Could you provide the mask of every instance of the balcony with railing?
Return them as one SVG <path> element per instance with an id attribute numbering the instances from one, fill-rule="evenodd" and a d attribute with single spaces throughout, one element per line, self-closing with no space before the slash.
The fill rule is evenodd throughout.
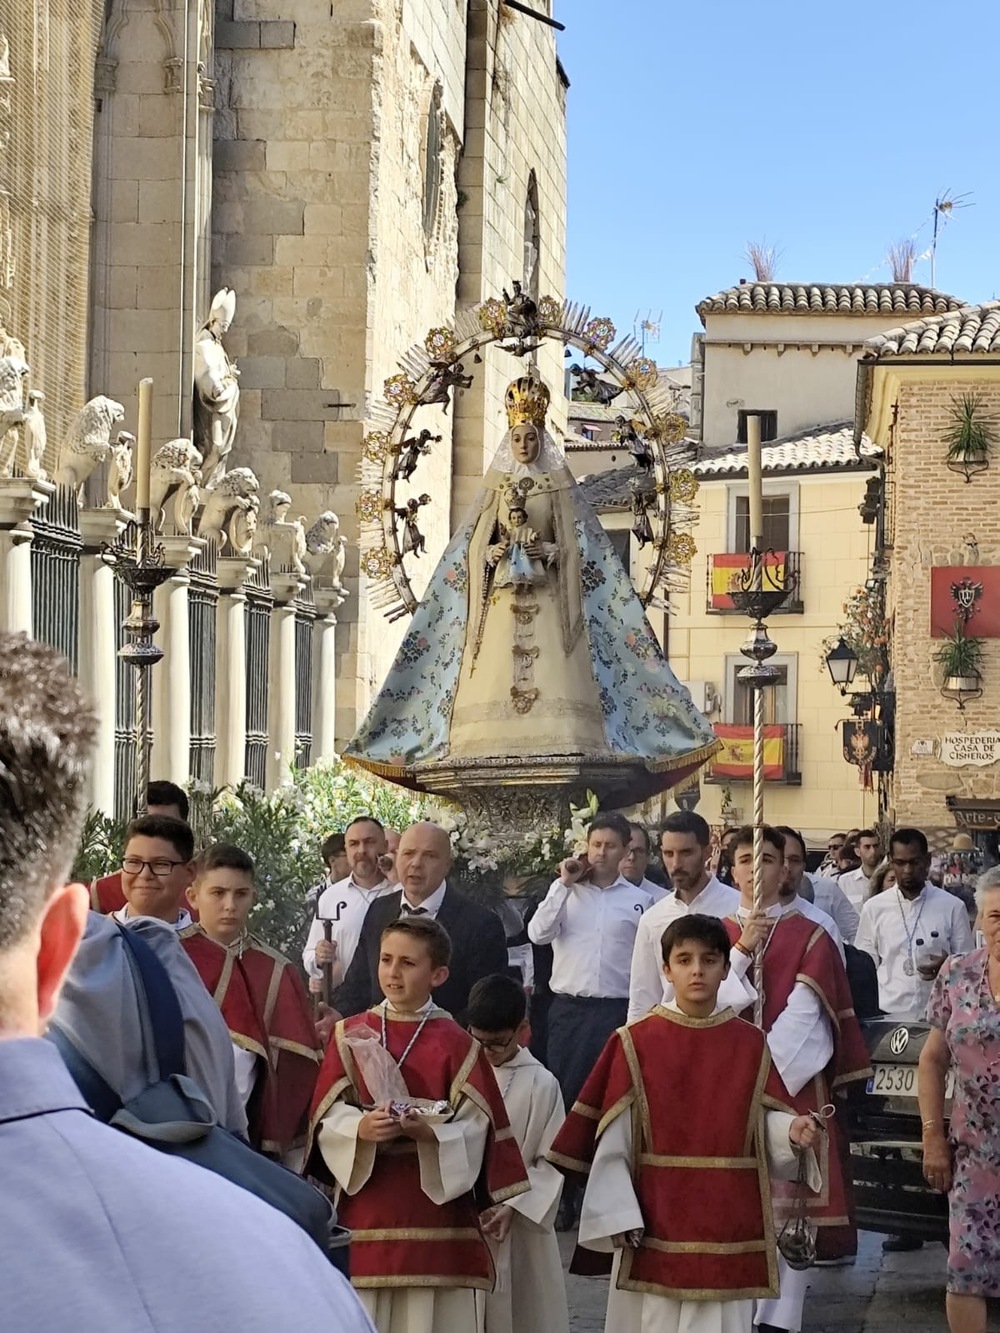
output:
<path id="1" fill-rule="evenodd" d="M 710 762 L 705 782 L 727 784 L 753 781 L 753 727 L 749 725 L 715 723 L 714 728 L 717 737 L 722 743 L 722 748 Z M 767 724 L 764 729 L 764 781 L 797 786 L 802 784 L 799 763 L 799 724 Z"/>
<path id="2" fill-rule="evenodd" d="M 707 572 L 707 612 L 714 614 L 747 614 L 734 601 L 733 594 L 750 589 L 750 554 L 741 553 L 720 553 L 709 556 Z M 801 598 L 800 570 L 801 552 L 767 550 L 765 554 L 762 575 L 763 590 L 787 589 L 789 594 L 786 600 L 774 610 L 773 614 L 801 614 L 804 608 Z"/>

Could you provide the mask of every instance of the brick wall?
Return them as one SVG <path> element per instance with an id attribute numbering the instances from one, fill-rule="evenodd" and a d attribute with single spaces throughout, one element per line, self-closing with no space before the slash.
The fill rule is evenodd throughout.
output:
<path id="1" fill-rule="evenodd" d="M 913 755 L 915 742 L 939 739 L 942 733 L 996 728 L 1000 717 L 1000 640 L 986 640 L 983 697 L 966 705 L 964 713 L 940 694 L 941 671 L 932 658 L 941 641 L 930 638 L 930 567 L 937 565 L 1000 563 L 1000 511 L 997 502 L 1000 460 L 970 483 L 946 467 L 943 437 L 951 422 L 954 400 L 968 392 L 981 394 L 985 411 L 1000 412 L 1000 367 L 931 367 L 908 371 L 899 386 L 897 418 L 888 463 L 892 550 L 888 605 L 893 621 L 893 665 L 897 695 L 896 762 L 892 796 L 895 821 L 929 828 L 955 826 L 945 796 L 1000 798 L 1000 767 L 954 769 L 934 757 Z M 978 557 L 964 543 L 968 536 L 978 544 Z"/>

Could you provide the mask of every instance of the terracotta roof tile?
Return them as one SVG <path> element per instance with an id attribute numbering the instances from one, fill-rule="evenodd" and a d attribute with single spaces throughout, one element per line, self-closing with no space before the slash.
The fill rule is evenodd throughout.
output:
<path id="1" fill-rule="evenodd" d="M 774 472 L 831 470 L 853 466 L 878 456 L 880 452 L 865 435 L 861 438 L 860 455 L 853 442 L 853 423 L 845 422 L 813 427 L 781 439 L 764 443 L 762 447 L 762 470 Z M 747 466 L 746 445 L 738 444 L 704 452 L 692 468 L 697 476 L 707 477 L 746 472 Z"/>
<path id="2" fill-rule="evenodd" d="M 864 358 L 868 360 L 907 355 L 950 355 L 1000 352 L 1000 301 L 991 301 L 908 323 L 867 340 L 864 346 Z"/>
<path id="3" fill-rule="evenodd" d="M 747 282 L 720 292 L 700 302 L 695 309 L 704 324 L 706 315 L 720 313 L 808 314 L 818 312 L 864 315 L 931 315 L 959 309 L 963 303 L 957 298 L 921 285 L 899 283 L 858 285 L 848 284 L 795 284 Z"/>

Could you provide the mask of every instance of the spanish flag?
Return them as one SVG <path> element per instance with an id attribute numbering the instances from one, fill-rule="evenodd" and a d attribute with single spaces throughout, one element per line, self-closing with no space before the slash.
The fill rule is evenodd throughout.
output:
<path id="1" fill-rule="evenodd" d="M 742 577 L 749 568 L 749 555 L 745 553 L 724 553 L 712 555 L 711 582 L 711 605 L 713 610 L 733 610 L 732 593 L 746 587 Z M 764 588 L 781 588 L 785 586 L 786 553 L 768 551 L 765 556 L 765 565 L 762 575 Z"/>
<path id="2" fill-rule="evenodd" d="M 753 776 L 753 727 L 727 724 L 715 724 L 714 729 L 717 737 L 723 744 L 723 748 L 711 762 L 713 777 L 722 779 L 751 780 Z M 769 780 L 781 780 L 785 775 L 785 729 L 782 724 L 764 726 L 764 779 Z"/>

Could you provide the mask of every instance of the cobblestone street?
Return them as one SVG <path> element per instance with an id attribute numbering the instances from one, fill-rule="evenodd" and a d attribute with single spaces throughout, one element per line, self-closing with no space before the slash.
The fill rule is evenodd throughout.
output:
<path id="1" fill-rule="evenodd" d="M 910 1333 L 948 1333 L 944 1310 L 945 1252 L 940 1245 L 929 1245 L 919 1252 L 883 1256 L 881 1250 L 882 1236 L 862 1232 L 858 1259 L 854 1267 L 816 1270 L 806 1305 L 803 1333 L 887 1333 L 898 1328 Z M 607 1283 L 602 1279 L 567 1277 L 571 1333 L 603 1333 Z M 993 1309 L 987 1326 L 992 1333 L 1000 1330 L 1000 1310 Z M 573 1238 L 566 1236 L 560 1238 L 564 1261 L 568 1265 Z"/>

